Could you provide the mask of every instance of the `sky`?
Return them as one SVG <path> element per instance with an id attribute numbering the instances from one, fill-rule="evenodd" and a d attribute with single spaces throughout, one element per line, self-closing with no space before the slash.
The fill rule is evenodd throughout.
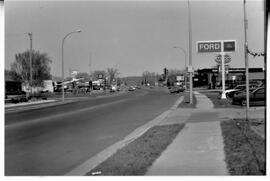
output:
<path id="1" fill-rule="evenodd" d="M 53 62 L 51 66 L 51 73 L 55 76 L 61 76 L 61 42 L 66 34 L 81 28 L 81 33 L 71 34 L 65 41 L 64 47 L 65 75 L 68 75 L 69 69 L 76 69 L 82 72 L 88 72 L 96 70 L 105 70 L 110 67 L 118 68 L 121 76 L 140 76 L 145 71 L 162 73 L 164 67 L 171 69 L 183 69 L 188 62 L 188 43 L 188 10 L 187 1 L 182 0 L 174 1 L 76 1 L 18 1 L 10 0 L 5 2 L 5 69 L 10 69 L 10 65 L 14 60 L 15 54 L 25 52 L 30 46 L 28 32 L 33 32 L 33 49 L 49 55 Z M 214 66 L 216 53 L 196 53 L 196 41 L 221 40 L 236 40 L 236 51 L 230 54 L 232 59 L 230 67 L 244 67 L 244 35 L 243 12 L 243 1 L 237 0 L 190 0 L 192 47 L 192 64 L 195 69 L 208 68 Z M 247 0 L 246 6 L 248 23 L 247 38 L 250 51 L 255 52 L 264 52 L 264 5 L 262 0 Z M 249 56 L 250 67 L 264 67 L 263 57 L 254 58 Z M 185 61 L 185 52 L 187 55 Z M 181 48 L 173 48 L 175 46 Z"/>

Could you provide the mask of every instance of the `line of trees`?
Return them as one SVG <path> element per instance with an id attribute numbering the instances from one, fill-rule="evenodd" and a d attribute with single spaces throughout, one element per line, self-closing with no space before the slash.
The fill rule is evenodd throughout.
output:
<path id="1" fill-rule="evenodd" d="M 5 76 L 6 80 L 10 80 L 19 81 L 23 82 L 26 86 L 30 84 L 30 50 L 27 50 L 27 51 L 20 53 L 15 54 L 15 61 L 11 63 L 10 68 L 10 70 L 5 70 Z M 43 86 L 43 80 L 51 80 L 52 78 L 50 65 L 52 62 L 51 58 L 49 57 L 47 53 L 40 53 L 39 51 L 33 50 L 32 51 L 32 86 L 36 87 Z M 109 77 L 109 83 L 112 83 L 113 80 L 119 79 L 118 77 L 119 73 L 117 69 L 115 68 L 107 68 L 107 71 L 103 70 L 98 70 L 94 71 L 92 75 L 87 74 L 89 73 L 83 72 L 79 72 L 76 76 L 75 78 L 83 78 L 84 81 L 96 80 L 100 78 L 99 76 L 102 75 L 104 79 L 105 77 Z M 66 80 L 71 79 L 71 77 L 67 77 Z"/>

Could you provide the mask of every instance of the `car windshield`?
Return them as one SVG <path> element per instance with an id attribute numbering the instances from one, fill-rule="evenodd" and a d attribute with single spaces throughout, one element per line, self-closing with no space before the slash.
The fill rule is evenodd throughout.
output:
<path id="1" fill-rule="evenodd" d="M 235 89 L 241 89 L 242 90 L 246 89 L 246 85 L 239 85 L 234 88 Z M 252 89 L 256 88 L 256 85 L 249 85 L 249 88 L 253 88 Z"/>
<path id="2" fill-rule="evenodd" d="M 245 85 L 239 85 L 234 88 L 236 89 L 245 89 Z"/>

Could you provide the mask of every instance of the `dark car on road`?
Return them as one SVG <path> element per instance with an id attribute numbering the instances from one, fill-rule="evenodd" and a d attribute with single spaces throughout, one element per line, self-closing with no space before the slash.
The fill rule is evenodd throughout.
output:
<path id="1" fill-rule="evenodd" d="M 249 97 L 250 105 L 265 105 L 266 98 L 265 93 L 265 87 L 261 87 L 254 90 L 255 91 L 250 92 Z M 235 94 L 232 100 L 232 104 L 235 104 L 246 105 L 246 92 L 240 92 Z"/>
<path id="2" fill-rule="evenodd" d="M 128 89 L 128 91 L 135 91 L 136 88 L 134 86 L 130 86 Z"/>
<path id="3" fill-rule="evenodd" d="M 183 86 L 172 86 L 174 87 L 170 87 L 169 91 L 171 92 L 169 93 L 177 93 L 184 92 L 184 90 L 185 90 Z"/>

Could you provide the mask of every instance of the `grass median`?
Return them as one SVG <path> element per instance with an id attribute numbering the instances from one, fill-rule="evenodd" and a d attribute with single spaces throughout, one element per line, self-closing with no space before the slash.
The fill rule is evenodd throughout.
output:
<path id="1" fill-rule="evenodd" d="M 242 119 L 237 119 L 221 122 L 221 125 L 224 142 L 225 148 L 226 161 L 228 170 L 231 175 L 266 175 L 266 153 L 265 140 L 251 129 L 253 125 L 258 123 L 250 121 L 248 122 Z"/>
<path id="2" fill-rule="evenodd" d="M 184 127 L 184 124 L 174 124 L 170 125 L 160 126 L 155 126 L 151 128 L 145 133 L 140 137 L 123 148 L 118 151 L 113 155 L 91 171 L 86 174 L 89 175 L 112 175 L 110 176 L 116 175 L 120 176 L 127 175 L 144 175 L 147 171 L 147 170 L 153 163 L 161 154 L 174 139 L 182 128 Z"/>

